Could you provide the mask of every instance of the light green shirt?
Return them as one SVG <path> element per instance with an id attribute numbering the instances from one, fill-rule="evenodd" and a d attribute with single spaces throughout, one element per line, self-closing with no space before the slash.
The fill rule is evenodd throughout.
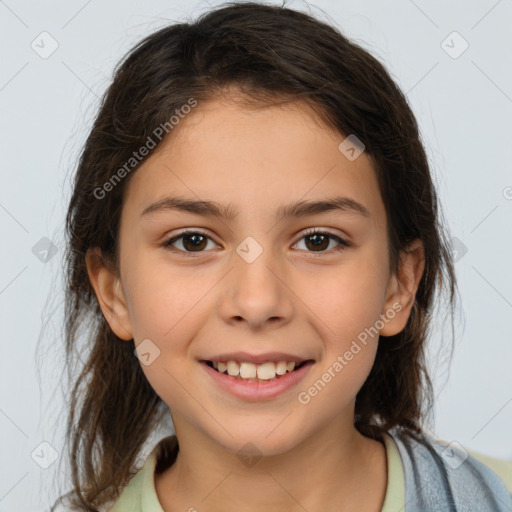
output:
<path id="1" fill-rule="evenodd" d="M 110 512 L 164 512 L 160 504 L 155 490 L 154 479 L 154 473 L 157 460 L 164 449 L 169 450 L 175 441 L 175 436 L 169 436 L 159 442 L 148 457 L 144 465 L 130 481 L 111 509 L 106 509 Z M 384 440 L 387 458 L 387 486 L 384 503 L 381 512 L 396 512 L 405 508 L 405 494 L 404 475 L 400 455 L 394 440 L 389 434 L 384 434 Z M 501 479 L 512 494 L 512 460 L 506 461 L 485 456 L 476 452 L 470 451 L 469 453 L 492 469 Z"/>

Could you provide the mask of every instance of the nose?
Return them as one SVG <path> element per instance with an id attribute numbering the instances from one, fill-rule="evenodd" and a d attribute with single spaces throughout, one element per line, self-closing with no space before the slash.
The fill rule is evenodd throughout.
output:
<path id="1" fill-rule="evenodd" d="M 244 259 L 237 254 L 234 258 L 234 267 L 225 278 L 220 294 L 219 313 L 224 321 L 231 324 L 245 323 L 253 330 L 264 329 L 266 325 L 273 327 L 281 327 L 291 321 L 294 313 L 293 293 L 289 285 L 286 281 L 286 273 L 282 264 L 276 261 L 275 255 L 269 250 L 265 250 L 253 261 Z"/>

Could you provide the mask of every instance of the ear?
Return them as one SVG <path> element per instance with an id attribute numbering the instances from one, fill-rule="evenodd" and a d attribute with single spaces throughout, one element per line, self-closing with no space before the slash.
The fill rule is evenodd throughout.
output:
<path id="1" fill-rule="evenodd" d="M 388 319 L 384 322 L 384 326 L 380 331 L 380 335 L 385 336 L 391 336 L 399 333 L 404 329 L 409 318 L 411 310 L 414 304 L 416 294 L 424 269 L 424 250 L 422 241 L 419 238 L 409 244 L 408 248 L 400 253 L 400 259 L 398 275 L 393 274 L 389 281 L 386 294 L 386 300 L 382 314 Z M 391 313 L 395 313 L 393 317 Z"/>
<path id="2" fill-rule="evenodd" d="M 129 340 L 133 339 L 133 334 L 127 306 L 120 280 L 116 271 L 101 255 L 101 251 L 97 248 L 93 248 L 88 250 L 85 257 L 87 269 L 90 281 L 95 293 L 104 316 L 111 328 L 118 337 L 124 340 Z"/>

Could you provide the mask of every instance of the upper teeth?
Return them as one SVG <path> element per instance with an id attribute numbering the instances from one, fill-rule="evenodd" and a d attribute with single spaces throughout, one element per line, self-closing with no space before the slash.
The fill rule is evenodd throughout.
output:
<path id="1" fill-rule="evenodd" d="M 280 361 L 276 363 L 270 361 L 258 365 L 248 362 L 239 362 L 231 360 L 226 362 L 213 362 L 213 367 L 223 374 L 227 370 L 228 375 L 235 377 L 239 375 L 243 378 L 257 378 L 264 380 L 269 380 L 275 378 L 276 375 L 284 375 L 287 371 L 290 372 L 294 370 L 296 363 L 292 362 Z"/>

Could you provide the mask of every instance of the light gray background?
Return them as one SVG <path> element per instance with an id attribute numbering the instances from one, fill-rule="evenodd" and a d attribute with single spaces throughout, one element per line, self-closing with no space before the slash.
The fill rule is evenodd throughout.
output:
<path id="1" fill-rule="evenodd" d="M 64 428 L 63 401 L 57 387 L 63 362 L 60 324 L 62 312 L 61 271 L 63 248 L 62 228 L 70 187 L 67 180 L 92 121 L 99 98 L 109 82 L 114 65 L 142 37 L 168 23 L 187 20 L 209 9 L 208 3 L 164 0 L 150 2 L 81 0 L 42 2 L 0 0 L 0 95 L 1 157 L 0 220 L 2 239 L 0 258 L 0 320 L 2 339 L 0 406 L 0 511 L 45 511 L 65 485 L 66 470 L 56 462 L 45 471 L 30 458 L 34 449 L 46 461 L 52 450 L 40 442 L 48 442 L 61 455 Z M 512 4 L 511 0 L 461 2 L 395 0 L 391 2 L 317 0 L 308 7 L 303 1 L 289 1 L 288 6 L 307 11 L 333 23 L 383 61 L 407 95 L 420 125 L 451 233 L 468 249 L 456 266 L 463 306 L 456 318 L 457 347 L 450 370 L 436 355 L 450 335 L 449 325 L 433 329 L 432 350 L 437 401 L 435 433 L 444 439 L 497 457 L 512 458 L 512 341 L 510 322 L 512 311 L 511 233 L 512 229 L 512 177 L 510 155 L 512 140 Z M 31 250 L 45 236 L 57 246 L 57 254 L 44 264 Z M 45 60 L 31 48 L 33 40 L 41 52 L 51 49 L 52 40 L 41 32 L 47 31 L 58 44 L 57 50 Z M 455 31 L 470 45 L 466 51 L 457 56 L 464 42 Z M 42 348 L 36 360 L 36 347 L 40 339 Z"/>

